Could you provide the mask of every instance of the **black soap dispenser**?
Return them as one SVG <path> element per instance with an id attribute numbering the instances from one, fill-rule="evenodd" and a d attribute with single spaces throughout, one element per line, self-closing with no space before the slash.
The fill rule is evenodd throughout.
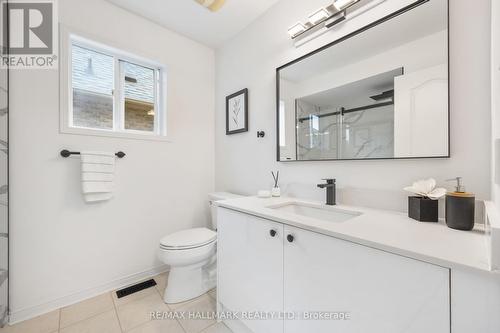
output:
<path id="1" fill-rule="evenodd" d="M 474 229 L 475 211 L 475 194 L 466 192 L 465 188 L 462 184 L 462 177 L 458 177 L 448 181 L 456 181 L 457 184 L 454 192 L 448 192 L 446 196 L 446 222 L 447 226 L 453 229 L 464 230 L 468 231 Z"/>

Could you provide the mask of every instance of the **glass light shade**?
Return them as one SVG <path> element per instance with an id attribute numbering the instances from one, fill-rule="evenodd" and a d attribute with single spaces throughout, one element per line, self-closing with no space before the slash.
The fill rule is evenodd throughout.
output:
<path id="1" fill-rule="evenodd" d="M 307 16 L 310 23 L 314 25 L 329 17 L 330 15 L 330 14 L 326 9 L 322 8 Z"/>
<path id="2" fill-rule="evenodd" d="M 341 11 L 350 5 L 358 1 L 356 0 L 335 0 L 333 5 L 337 10 Z"/>
<path id="3" fill-rule="evenodd" d="M 306 29 L 305 25 L 300 22 L 297 22 L 297 23 L 290 27 L 288 30 L 289 35 L 293 37 L 297 35 L 306 30 Z"/>

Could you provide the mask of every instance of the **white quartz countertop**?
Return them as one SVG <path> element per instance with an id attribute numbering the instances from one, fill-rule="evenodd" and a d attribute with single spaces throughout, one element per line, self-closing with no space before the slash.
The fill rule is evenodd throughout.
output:
<path id="1" fill-rule="evenodd" d="M 443 220 L 439 223 L 419 222 L 411 219 L 404 213 L 341 205 L 335 206 L 335 208 L 363 213 L 345 222 L 329 222 L 274 209 L 268 207 L 294 202 L 299 202 L 317 205 L 321 203 L 294 198 L 267 198 L 245 197 L 216 202 L 218 206 L 238 211 L 274 221 L 341 239 L 404 256 L 449 268 L 470 268 L 475 270 L 490 271 L 490 267 L 487 252 L 487 237 L 482 226 L 477 226 L 473 231 L 461 231 L 448 228 Z"/>

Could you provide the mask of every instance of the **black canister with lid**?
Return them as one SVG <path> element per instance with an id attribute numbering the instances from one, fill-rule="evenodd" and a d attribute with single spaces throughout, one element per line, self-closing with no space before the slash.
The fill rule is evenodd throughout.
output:
<path id="1" fill-rule="evenodd" d="M 457 182 L 456 191 L 447 193 L 446 198 L 446 222 L 447 226 L 453 229 L 464 230 L 468 231 L 474 229 L 475 211 L 475 198 L 474 194 L 465 192 L 465 190 L 461 183 L 461 178 L 457 176 L 456 180 Z"/>

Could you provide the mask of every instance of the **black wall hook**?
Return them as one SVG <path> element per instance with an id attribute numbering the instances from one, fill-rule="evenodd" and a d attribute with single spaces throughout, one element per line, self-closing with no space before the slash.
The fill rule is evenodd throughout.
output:
<path id="1" fill-rule="evenodd" d="M 265 136 L 265 132 L 263 131 L 258 131 L 257 133 L 257 137 L 260 138 L 264 138 Z"/>

